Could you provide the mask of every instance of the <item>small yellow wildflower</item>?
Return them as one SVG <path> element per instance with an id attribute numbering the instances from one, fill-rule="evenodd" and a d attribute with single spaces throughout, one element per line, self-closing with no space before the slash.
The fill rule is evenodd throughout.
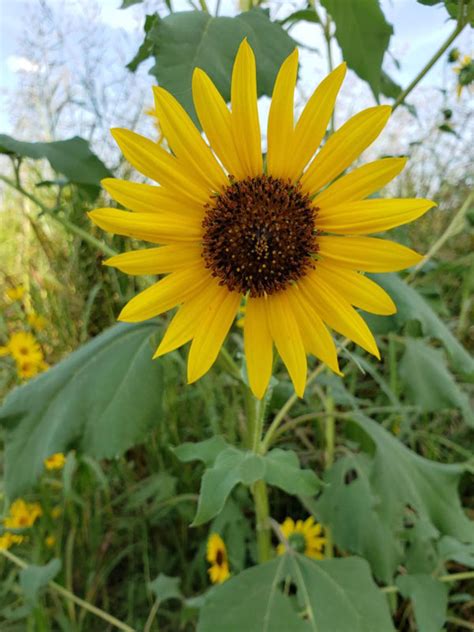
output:
<path id="1" fill-rule="evenodd" d="M 51 535 L 50 535 L 45 538 L 45 543 L 48 548 L 52 548 L 55 546 L 56 542 L 56 540 L 55 536 Z"/>
<path id="2" fill-rule="evenodd" d="M 465 55 L 460 62 L 458 66 L 453 69 L 458 75 L 457 95 L 459 99 L 461 95 L 462 91 L 465 87 L 470 87 L 474 80 L 474 62 L 469 55 Z"/>
<path id="3" fill-rule="evenodd" d="M 43 355 L 39 344 L 34 336 L 29 332 L 20 331 L 11 334 L 6 346 L 10 355 L 18 362 L 27 360 L 38 365 L 43 361 Z"/>
<path id="4" fill-rule="evenodd" d="M 55 453 L 45 459 L 44 460 L 44 464 L 47 470 L 54 470 L 61 469 L 65 466 L 66 458 L 63 453 Z"/>
<path id="5" fill-rule="evenodd" d="M 5 293 L 8 299 L 13 302 L 18 301 L 20 301 L 23 297 L 25 293 L 25 289 L 24 286 L 20 285 L 15 287 L 9 288 L 7 288 Z"/>
<path id="6" fill-rule="evenodd" d="M 8 516 L 3 520 L 4 527 L 8 529 L 22 529 L 31 527 L 42 514 L 41 506 L 37 503 L 28 503 L 21 499 L 17 499 L 10 507 Z"/>
<path id="7" fill-rule="evenodd" d="M 13 534 L 9 532 L 4 532 L 0 537 L 0 550 L 8 549 L 14 544 L 20 544 L 24 540 L 24 536 Z"/>
<path id="8" fill-rule="evenodd" d="M 221 583 L 228 579 L 230 575 L 226 548 L 224 543 L 219 534 L 215 533 L 210 535 L 207 544 L 207 553 L 206 558 L 210 565 L 208 572 L 212 584 Z"/>
<path id="9" fill-rule="evenodd" d="M 47 323 L 47 319 L 43 316 L 39 315 L 34 312 L 32 312 L 27 315 L 27 319 L 30 326 L 38 332 L 43 331 Z"/>
<path id="10" fill-rule="evenodd" d="M 51 516 L 53 519 L 57 519 L 61 516 L 62 512 L 62 508 L 59 506 L 55 506 L 51 511 Z"/>
<path id="11" fill-rule="evenodd" d="M 280 526 L 282 534 L 286 539 L 290 548 L 313 559 L 323 559 L 323 548 L 326 543 L 326 538 L 321 537 L 322 531 L 322 527 L 319 523 L 315 523 L 312 516 L 303 521 L 299 520 L 295 521 L 288 516 Z M 286 552 L 286 545 L 282 543 L 277 546 L 277 552 L 280 556 Z"/>

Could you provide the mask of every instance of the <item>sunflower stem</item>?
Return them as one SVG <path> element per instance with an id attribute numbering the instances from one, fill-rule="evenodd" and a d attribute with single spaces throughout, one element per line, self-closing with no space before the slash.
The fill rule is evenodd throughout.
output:
<path id="1" fill-rule="evenodd" d="M 255 513 L 257 546 L 258 558 L 259 563 L 263 563 L 271 559 L 271 538 L 269 508 L 268 491 L 267 486 L 264 480 L 258 480 L 253 485 L 251 489 L 254 501 Z M 265 400 L 260 401 L 255 398 L 248 387 L 246 387 L 245 396 L 247 415 L 247 444 L 249 449 L 256 454 L 262 454 L 262 435 L 265 412 Z"/>
<path id="2" fill-rule="evenodd" d="M 325 399 L 324 397 L 324 405 L 326 413 L 325 426 L 325 471 L 329 470 L 332 466 L 334 462 L 335 450 L 335 413 L 334 400 L 330 391 L 329 390 Z M 325 551 L 325 557 L 329 559 L 334 558 L 334 551 L 332 533 L 329 527 L 325 525 L 325 534 L 326 538 Z"/>
<path id="3" fill-rule="evenodd" d="M 447 49 L 458 36 L 469 22 L 469 15 L 465 16 L 464 13 L 464 1 L 461 0 L 459 4 L 459 14 L 457 24 L 453 32 L 441 46 L 438 50 L 422 69 L 405 90 L 401 92 L 393 104 L 392 111 L 393 111 L 404 102 L 406 98 L 423 78 L 431 69 Z M 469 10 L 472 11 L 472 3 Z"/>

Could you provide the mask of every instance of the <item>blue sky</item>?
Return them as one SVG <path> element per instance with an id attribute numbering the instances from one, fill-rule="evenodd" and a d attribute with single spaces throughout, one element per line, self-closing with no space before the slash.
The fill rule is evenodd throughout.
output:
<path id="1" fill-rule="evenodd" d="M 454 22 L 447 20 L 447 14 L 442 5 L 427 7 L 413 0 L 382 0 L 381 4 L 387 19 L 394 27 L 395 32 L 391 42 L 390 49 L 401 63 L 400 71 L 395 69 L 388 58 L 386 65 L 394 78 L 403 86 L 407 85 L 454 28 Z M 20 70 L 35 70 L 19 50 L 19 40 L 24 24 L 24 19 L 30 9 L 35 6 L 37 0 L 0 0 L 0 133 L 11 133 L 11 120 L 6 107 L 6 95 L 14 89 L 21 76 Z M 98 3 L 101 8 L 101 19 L 105 29 L 123 29 L 136 36 L 138 46 L 141 37 L 144 8 L 140 5 L 124 10 L 119 9 L 122 0 L 102 0 Z M 320 37 L 318 28 L 313 25 L 303 24 L 297 26 L 292 33 L 298 40 L 307 42 L 317 46 Z M 422 83 L 422 87 L 441 85 L 443 64 L 440 60 Z M 221 0 L 221 14 L 235 14 L 237 2 L 233 0 Z M 462 50 L 468 53 L 470 48 L 469 34 L 466 29 L 456 43 Z M 81 0 L 81 2 L 66 2 L 72 12 L 78 13 L 81 7 L 93 0 Z M 291 9 L 291 2 L 274 2 L 279 5 L 279 14 L 285 16 Z M 173 0 L 174 10 L 185 10 L 190 8 L 185 0 Z M 49 0 L 49 5 L 64 4 L 64 0 Z M 207 0 L 211 10 L 216 0 Z M 149 0 L 146 6 L 150 10 L 154 3 Z M 304 66 L 301 80 L 305 81 Z"/>

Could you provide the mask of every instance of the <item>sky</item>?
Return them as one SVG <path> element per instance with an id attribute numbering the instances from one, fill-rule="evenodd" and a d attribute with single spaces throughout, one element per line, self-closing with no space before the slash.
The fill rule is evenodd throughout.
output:
<path id="1" fill-rule="evenodd" d="M 452 31 L 455 23 L 447 18 L 447 14 L 443 6 L 429 7 L 420 4 L 415 0 L 381 0 L 381 6 L 386 18 L 395 27 L 389 50 L 400 61 L 400 69 L 396 68 L 387 54 L 384 64 L 394 79 L 404 87 L 408 84 Z M 7 95 L 14 91 L 22 71 L 35 72 L 35 65 L 20 53 L 19 42 L 27 13 L 40 0 L 0 0 L 0 133 L 12 133 L 12 121 L 7 108 Z M 143 5 L 133 6 L 125 10 L 119 10 L 122 0 L 83 0 L 79 2 L 65 2 L 76 14 L 83 6 L 93 2 L 101 7 L 101 21 L 105 29 L 117 33 L 121 30 L 135 36 L 138 47 L 142 38 L 142 28 L 145 10 L 164 4 L 158 0 L 149 0 Z M 302 22 L 291 31 L 296 40 L 316 46 L 322 46 L 320 30 L 317 26 Z M 441 59 L 424 79 L 419 88 L 442 85 L 443 64 Z M 301 79 L 303 86 L 313 78 L 313 67 L 303 53 L 301 57 Z M 221 0 L 221 14 L 233 15 L 236 11 L 237 0 Z M 472 45 L 467 28 L 455 44 L 466 53 Z M 278 5 L 278 15 L 282 17 L 291 12 L 292 3 L 276 0 L 274 6 Z M 188 0 L 172 0 L 175 10 L 189 10 Z M 65 0 L 49 0 L 50 5 L 63 4 Z M 207 0 L 211 13 L 216 0 Z M 336 49 L 336 58 L 341 55 Z"/>

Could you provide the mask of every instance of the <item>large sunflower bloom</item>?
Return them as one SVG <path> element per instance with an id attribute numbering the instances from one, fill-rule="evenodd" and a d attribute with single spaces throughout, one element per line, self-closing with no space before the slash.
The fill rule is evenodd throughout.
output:
<path id="1" fill-rule="evenodd" d="M 275 83 L 268 124 L 268 154 L 264 165 L 257 105 L 255 57 L 246 40 L 240 46 L 233 68 L 231 91 L 231 112 L 209 77 L 199 68 L 193 74 L 193 101 L 209 146 L 175 98 L 160 86 L 154 89 L 157 115 L 172 154 L 150 140 L 125 129 L 111 130 L 127 160 L 146 176 L 162 184 L 158 187 L 112 179 L 104 180 L 104 187 L 117 201 L 134 212 L 102 207 L 90 213 L 91 220 L 107 231 L 163 245 L 112 257 L 106 263 L 130 274 L 166 274 L 164 278 L 132 299 L 123 309 L 118 319 L 129 322 L 142 321 L 179 306 L 154 356 L 160 356 L 191 341 L 188 362 L 188 382 L 194 382 L 211 368 L 244 298 L 246 302 L 244 342 L 249 383 L 257 398 L 263 397 L 272 372 L 273 343 L 285 364 L 299 396 L 304 394 L 307 370 L 306 354 L 310 352 L 339 374 L 336 348 L 327 327 L 346 336 L 379 358 L 377 345 L 367 325 L 353 306 L 378 314 L 393 314 L 397 309 L 387 293 L 359 272 L 388 272 L 410 267 L 422 257 L 405 246 L 365 235 L 382 231 L 418 218 L 434 204 L 422 199 L 365 199 L 395 177 L 404 167 L 406 158 L 386 158 L 369 163 L 337 178 L 377 138 L 392 112 L 389 106 L 373 106 L 352 117 L 316 152 L 323 139 L 347 67 L 342 63 L 319 84 L 295 126 L 293 108 L 298 59 L 297 49 L 283 63 Z"/>

